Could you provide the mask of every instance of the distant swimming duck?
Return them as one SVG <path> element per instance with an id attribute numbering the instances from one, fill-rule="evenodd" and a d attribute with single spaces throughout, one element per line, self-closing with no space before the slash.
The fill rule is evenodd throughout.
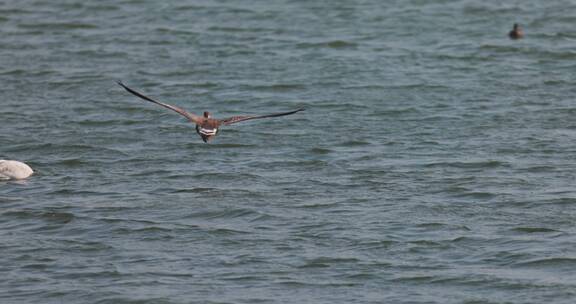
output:
<path id="1" fill-rule="evenodd" d="M 26 164 L 22 162 L 11 160 L 0 160 L 0 180 L 9 180 L 24 179 L 32 175 L 34 171 Z"/>
<path id="2" fill-rule="evenodd" d="M 186 117 L 189 121 L 196 124 L 196 131 L 205 143 L 207 143 L 217 135 L 220 126 L 224 125 L 228 125 L 248 120 L 282 116 L 289 115 L 305 110 L 302 108 L 293 111 L 271 114 L 255 116 L 235 116 L 224 119 L 218 119 L 212 118 L 210 112 L 204 112 L 202 117 L 188 112 L 181 108 L 157 101 L 153 99 L 135 91 L 129 87 L 125 86 L 122 82 L 118 82 L 119 85 L 132 94 L 138 97 L 151 102 L 172 110 Z"/>
<path id="3" fill-rule="evenodd" d="M 524 33 L 523 31 L 517 23 L 515 23 L 512 30 L 509 33 L 510 40 L 511 39 L 520 39 L 524 37 Z"/>

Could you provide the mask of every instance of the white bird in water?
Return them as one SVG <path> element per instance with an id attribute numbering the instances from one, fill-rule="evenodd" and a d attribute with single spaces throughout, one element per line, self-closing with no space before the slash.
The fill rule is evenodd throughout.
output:
<path id="1" fill-rule="evenodd" d="M 31 167 L 26 164 L 22 162 L 11 160 L 0 160 L 0 180 L 13 180 L 24 179 L 32 175 L 34 172 Z"/>

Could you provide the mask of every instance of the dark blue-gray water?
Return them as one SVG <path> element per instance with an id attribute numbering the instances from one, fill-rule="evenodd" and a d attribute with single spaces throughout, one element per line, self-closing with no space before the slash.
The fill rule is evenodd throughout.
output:
<path id="1" fill-rule="evenodd" d="M 0 303 L 149 303 L 575 303 L 576 291 L 576 5 L 574 1 L 512 1 L 244 0 L 152 1 L 0 0 L 0 158 L 28 162 L 38 172 L 26 181 L 0 183 Z M 199 114 L 208 109 L 217 117 L 271 113 L 305 107 L 307 111 L 280 118 L 250 121 L 226 127 L 212 143 L 204 144 L 187 121 L 175 113 L 130 95 L 115 83 L 119 80 L 153 97 Z M 525 28 L 526 39 L 512 41 L 506 36 L 515 21 Z"/>

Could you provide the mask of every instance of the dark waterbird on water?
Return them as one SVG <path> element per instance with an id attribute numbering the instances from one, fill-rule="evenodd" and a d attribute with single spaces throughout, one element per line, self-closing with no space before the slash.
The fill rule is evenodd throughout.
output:
<path id="1" fill-rule="evenodd" d="M 218 119 L 212 118 L 210 112 L 204 112 L 202 117 L 188 112 L 181 108 L 157 101 L 138 92 L 126 86 L 122 82 L 118 82 L 119 85 L 132 94 L 138 97 L 151 102 L 172 110 L 186 117 L 191 122 L 196 124 L 196 131 L 201 137 L 204 142 L 208 143 L 212 138 L 216 136 L 220 126 L 224 125 L 228 125 L 248 120 L 289 115 L 305 110 L 302 108 L 292 111 L 272 114 L 248 116 L 235 116 L 224 119 Z"/>
<path id="2" fill-rule="evenodd" d="M 517 22 L 513 25 L 513 29 L 509 32 L 509 38 L 512 39 L 520 39 L 524 37 L 524 33 L 522 29 Z"/>

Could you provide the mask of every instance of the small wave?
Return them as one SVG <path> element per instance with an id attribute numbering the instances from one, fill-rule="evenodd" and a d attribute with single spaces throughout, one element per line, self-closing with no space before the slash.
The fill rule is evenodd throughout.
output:
<path id="1" fill-rule="evenodd" d="M 259 146 L 258 145 L 250 144 L 231 143 L 230 143 L 217 143 L 213 145 L 217 146 L 219 148 L 231 149 L 246 148 L 259 148 Z"/>
<path id="2" fill-rule="evenodd" d="M 76 121 L 72 122 L 80 126 L 91 127 L 98 127 L 103 126 L 105 127 L 122 125 L 123 126 L 128 126 L 142 124 L 142 120 L 130 120 L 132 119 L 116 120 L 109 119 L 103 120 L 93 120 L 87 119 L 89 120 Z"/>
<path id="3" fill-rule="evenodd" d="M 93 24 L 69 22 L 71 23 L 43 23 L 25 24 L 21 24 L 18 26 L 25 29 L 29 29 L 50 30 L 65 30 L 88 29 L 96 29 L 99 27 Z"/>
<path id="4" fill-rule="evenodd" d="M 29 70 L 19 69 L 10 69 L 12 70 L 0 71 L 0 75 L 17 76 L 35 77 L 46 76 L 56 74 L 56 72 L 52 70 L 48 70 L 44 69 L 33 70 L 27 69 Z"/>
<path id="5" fill-rule="evenodd" d="M 89 4 L 92 4 L 89 8 L 90 11 L 102 11 L 106 12 L 111 11 L 115 11 L 119 10 L 119 6 L 111 4 L 92 3 Z"/>
<path id="6" fill-rule="evenodd" d="M 420 228 L 425 228 L 427 231 L 432 230 L 461 230 L 468 231 L 472 230 L 468 227 L 464 225 L 457 225 L 441 223 L 432 222 L 430 223 L 423 223 L 416 226 Z"/>
<path id="7" fill-rule="evenodd" d="M 463 13 L 468 14 L 482 16 L 490 16 L 496 13 L 500 14 L 509 13 L 516 15 L 517 14 L 523 13 L 523 6 L 510 6 L 512 5 L 504 6 L 503 5 L 493 6 L 484 4 L 480 4 L 481 2 L 476 3 L 478 4 L 470 5 L 466 5 L 463 9 Z"/>
<path id="8" fill-rule="evenodd" d="M 173 172 L 169 170 L 159 169 L 148 169 L 150 170 L 146 170 L 133 173 L 132 173 L 128 175 L 134 177 L 145 176 L 158 176 L 169 175 L 173 173 Z M 158 191 L 165 190 L 163 189 L 155 189 Z"/>
<path id="9" fill-rule="evenodd" d="M 208 234 L 209 233 L 216 236 L 223 236 L 242 235 L 249 234 L 249 232 L 235 229 L 227 228 L 211 228 L 209 229 L 208 230 Z"/>
<path id="10" fill-rule="evenodd" d="M 572 60 L 576 59 L 576 52 L 574 51 L 563 51 L 561 52 L 548 52 L 548 56 L 546 58 L 549 60 Z M 564 83 L 570 84 L 574 83 L 573 82 L 573 81 L 567 81 Z M 546 57 L 546 54 L 542 55 Z M 573 65 L 570 66 L 573 67 Z"/>
<path id="11" fill-rule="evenodd" d="M 212 192 L 221 191 L 219 188 L 207 187 L 193 187 L 195 188 L 175 189 L 157 189 L 157 191 L 164 192 L 164 191 L 174 193 L 208 193 Z"/>
<path id="12" fill-rule="evenodd" d="M 197 70 L 191 69 L 183 69 L 179 67 L 175 67 L 172 69 L 165 69 L 154 71 L 149 71 L 139 70 L 138 73 L 144 75 L 167 78 L 167 77 L 188 76 L 192 76 L 202 72 Z M 170 84 L 166 87 L 173 89 L 183 86 L 185 90 L 189 90 L 191 88 L 208 88 L 217 87 L 218 85 L 217 83 L 207 82 L 191 83 L 185 82 L 187 83 L 171 83 L 167 81 Z"/>
<path id="13" fill-rule="evenodd" d="M 370 142 L 359 140 L 349 140 L 351 141 L 347 141 L 340 144 L 337 146 L 344 147 L 351 147 L 366 146 L 371 144 Z"/>
<path id="14" fill-rule="evenodd" d="M 228 219 L 245 217 L 252 216 L 260 216 L 260 213 L 250 209 L 242 208 L 238 208 L 236 209 L 230 209 L 214 211 L 205 211 L 193 213 L 187 216 L 188 218 L 211 219 Z"/>
<path id="15" fill-rule="evenodd" d="M 475 244 L 485 242 L 485 240 L 483 239 L 475 238 L 471 237 L 461 236 L 462 237 L 457 237 L 449 241 L 449 242 L 453 243 L 464 244 Z"/>
<path id="16" fill-rule="evenodd" d="M 211 173 L 202 173 L 194 175 L 194 178 L 205 180 L 222 181 L 234 181 L 241 180 L 248 181 L 252 180 L 253 181 L 257 181 L 262 178 L 258 175 L 246 173 L 231 174 L 226 172 L 213 172 Z"/>
<path id="17" fill-rule="evenodd" d="M 549 204 L 559 205 L 561 206 L 568 205 L 572 205 L 576 204 L 576 198 L 568 197 L 564 198 L 560 198 L 554 199 L 549 202 Z"/>
<path id="18" fill-rule="evenodd" d="M 19 9 L 15 8 L 10 8 L 8 9 L 0 9 L 0 14 L 5 15 L 21 15 L 32 14 L 36 11 L 32 10 Z M 29 7 L 31 8 L 33 7 Z"/>
<path id="19" fill-rule="evenodd" d="M 429 283 L 434 281 L 438 279 L 438 277 L 430 275 L 425 275 L 421 274 L 423 275 L 412 275 L 400 276 L 394 279 L 394 281 L 398 282 L 409 283 Z"/>
<path id="20" fill-rule="evenodd" d="M 14 197 L 0 196 L 0 203 L 3 203 L 20 202 L 24 201 L 24 198 L 16 197 Z M 14 183 L 18 184 L 23 182 L 22 181 L 17 181 Z M 6 182 L 4 181 L 0 181 L 1 183 Z"/>
<path id="21" fill-rule="evenodd" d="M 485 169 L 490 168 L 507 167 L 510 165 L 502 161 L 491 160 L 484 161 L 478 161 L 462 162 L 458 161 L 454 162 L 436 162 L 423 165 L 430 168 L 439 167 L 448 167 L 464 169 Z"/>
<path id="22" fill-rule="evenodd" d="M 548 228 L 538 227 L 516 227 L 518 228 L 513 228 L 512 231 L 524 233 L 553 233 L 560 232 L 560 231 Z"/>
<path id="23" fill-rule="evenodd" d="M 87 196 L 99 196 L 105 194 L 101 192 L 83 190 L 75 189 L 59 189 L 51 192 L 49 193 L 54 195 L 69 196 L 74 196 L 78 195 Z M 108 194 L 110 193 L 105 193 Z"/>
<path id="24" fill-rule="evenodd" d="M 356 258 L 334 257 L 319 257 L 312 259 L 308 260 L 302 265 L 297 268 L 324 268 L 333 266 L 336 264 L 342 264 L 357 263 L 360 261 Z"/>
<path id="25" fill-rule="evenodd" d="M 368 251 L 372 250 L 377 251 L 388 249 L 401 243 L 391 240 L 380 240 L 374 241 L 370 240 L 372 241 L 361 241 L 351 245 L 350 248 L 357 250 L 364 251 Z M 385 266 L 387 267 L 392 265 L 390 263 L 380 262 L 381 266 Z"/>
<path id="26" fill-rule="evenodd" d="M 118 228 L 114 230 L 116 232 L 121 234 L 142 233 L 149 233 L 153 234 L 158 233 L 172 232 L 175 230 L 172 228 L 170 228 L 158 226 L 147 226 L 149 227 L 129 228 Z"/>
<path id="27" fill-rule="evenodd" d="M 263 28 L 251 28 L 233 27 L 217 26 L 213 26 L 208 28 L 207 29 L 207 30 L 212 31 L 222 32 L 233 33 L 254 32 L 254 33 L 258 32 L 262 32 L 273 31 Z"/>
<path id="28" fill-rule="evenodd" d="M 304 90 L 306 85 L 302 84 L 278 83 L 277 84 L 261 85 L 244 85 L 243 87 L 247 89 L 259 91 L 280 92 L 292 91 L 297 90 Z"/>
<path id="29" fill-rule="evenodd" d="M 80 167 L 83 165 L 87 164 L 88 162 L 82 159 L 78 158 L 69 158 L 71 159 L 66 159 L 59 161 L 59 164 L 63 165 L 67 167 L 72 167 L 72 168 L 76 167 Z"/>
<path id="30" fill-rule="evenodd" d="M 16 145 L 11 147 L 5 151 L 14 152 L 23 152 L 33 150 L 40 150 L 46 153 L 59 154 L 66 152 L 72 152 L 78 154 L 85 152 L 92 152 L 96 149 L 101 149 L 105 150 L 107 148 L 102 148 L 95 146 L 87 144 L 80 144 L 40 143 L 35 143 L 33 144 L 26 144 Z"/>
<path id="31" fill-rule="evenodd" d="M 558 168 L 553 166 L 541 165 L 537 165 L 539 166 L 534 166 L 526 168 L 521 169 L 517 170 L 521 172 L 538 173 L 541 173 L 554 172 L 558 170 Z"/>
<path id="32" fill-rule="evenodd" d="M 97 58 L 116 58 L 125 56 L 125 57 L 130 55 L 126 53 L 119 51 L 113 51 L 105 50 L 97 49 L 99 50 L 91 49 L 83 49 L 79 50 L 67 50 L 62 53 L 64 54 L 74 56 L 81 56 L 92 59 Z M 89 80 L 93 79 L 98 80 L 102 76 L 98 75 L 85 75 L 81 76 L 75 75 L 74 76 L 73 80 L 77 81 L 77 83 L 85 83 L 76 80 Z M 71 77 L 70 79 L 66 79 L 65 83 L 70 83 L 72 79 Z"/>
<path id="33" fill-rule="evenodd" d="M 315 109 L 322 110 L 324 109 L 333 113 L 338 112 L 340 112 L 348 114 L 352 112 L 358 111 L 358 112 L 366 110 L 369 106 L 358 104 L 347 104 L 327 102 L 320 102 L 322 103 L 317 103 L 313 105 Z M 304 104 L 304 106 L 308 106 L 310 105 Z"/>
<path id="34" fill-rule="evenodd" d="M 516 53 L 520 50 L 518 46 L 504 45 L 486 44 L 480 46 L 480 50 L 495 51 L 493 52 L 502 53 Z"/>
<path id="35" fill-rule="evenodd" d="M 109 250 L 113 248 L 113 246 L 101 242 L 95 241 L 88 241 L 77 239 L 69 239 L 65 240 L 60 241 L 66 246 L 67 250 L 84 251 L 86 252 L 91 251 L 100 251 Z"/>
<path id="36" fill-rule="evenodd" d="M 182 5 L 174 7 L 174 10 L 177 11 L 197 11 L 201 10 L 208 9 L 210 8 L 208 6 L 204 6 L 192 4 L 186 4 Z"/>
<path id="37" fill-rule="evenodd" d="M 50 212 L 46 212 L 27 210 L 23 210 L 19 211 L 9 211 L 2 214 L 5 216 L 13 217 L 21 219 L 39 219 L 55 223 L 66 224 L 74 220 L 75 218 L 74 214 L 65 212 L 56 212 L 54 211 Z"/>
<path id="38" fill-rule="evenodd" d="M 185 29 L 179 29 L 164 27 L 159 27 L 154 30 L 156 31 L 163 34 L 180 35 L 186 35 L 195 36 L 199 34 L 197 32 Z"/>
<path id="39" fill-rule="evenodd" d="M 454 87 L 447 85 L 428 83 L 418 82 L 420 83 L 412 83 L 389 86 L 388 89 L 402 89 L 407 90 L 405 89 L 424 90 L 432 90 L 447 91 L 452 90 L 455 88 Z"/>
<path id="40" fill-rule="evenodd" d="M 303 48 L 327 48 L 338 49 L 353 48 L 359 46 L 355 43 L 342 40 L 334 40 L 332 41 L 313 43 L 299 43 L 296 47 Z"/>
<path id="41" fill-rule="evenodd" d="M 456 197 L 465 198 L 477 199 L 482 200 L 487 200 L 496 197 L 496 194 L 488 192 L 474 191 L 467 191 L 465 192 L 456 194 Z"/>
<path id="42" fill-rule="evenodd" d="M 384 90 L 388 88 L 388 86 L 380 84 L 358 84 L 348 85 L 345 84 L 341 85 L 342 89 L 349 90 L 358 90 L 362 91 L 373 90 L 379 91 Z"/>
<path id="43" fill-rule="evenodd" d="M 415 114 L 420 113 L 420 109 L 419 111 L 416 107 L 405 107 L 403 108 L 398 108 L 375 111 L 374 111 L 367 115 L 370 116 L 380 117 L 385 116 L 392 116 L 394 117 L 405 114 Z"/>
<path id="44" fill-rule="evenodd" d="M 571 80 L 565 79 L 547 79 L 543 81 L 543 84 L 547 86 L 570 86 L 574 84 L 575 83 Z M 544 105 L 548 105 L 546 104 L 541 104 Z"/>
<path id="45" fill-rule="evenodd" d="M 236 281 L 244 283 L 247 282 L 263 282 L 268 281 L 268 278 L 262 276 L 252 275 L 230 275 L 219 279 L 226 281 Z M 257 301 L 251 300 L 252 303 L 258 303 Z M 269 301 L 263 300 L 262 303 L 265 303 Z"/>
<path id="46" fill-rule="evenodd" d="M 99 218 L 94 218 L 97 219 L 95 220 L 102 221 L 108 224 L 115 223 L 119 223 L 130 222 L 147 225 L 153 225 L 157 224 L 157 222 L 148 220 L 138 220 L 125 218 L 107 217 L 101 217 Z"/>
<path id="47" fill-rule="evenodd" d="M 333 152 L 333 150 L 325 148 L 320 148 L 317 147 L 310 149 L 310 153 L 320 155 L 324 155 L 329 154 Z"/>
<path id="48" fill-rule="evenodd" d="M 303 209 L 314 209 L 312 210 L 321 209 L 331 209 L 331 208 L 339 206 L 339 204 L 335 202 L 333 203 L 306 203 L 302 205 L 297 205 L 292 207 L 294 208 Z"/>
<path id="49" fill-rule="evenodd" d="M 95 271 L 85 270 L 91 268 L 85 268 L 80 271 L 71 271 L 64 273 L 58 275 L 58 278 L 62 280 L 67 280 L 74 281 L 88 279 L 97 279 L 97 278 L 109 280 L 116 280 L 124 276 L 123 274 L 116 270 L 109 270 Z"/>
<path id="50" fill-rule="evenodd" d="M 555 268 L 557 267 L 569 269 L 574 269 L 576 266 L 576 258 L 561 257 L 563 258 L 557 257 L 559 258 L 549 258 L 533 260 L 532 261 L 516 263 L 514 266 L 519 267 L 531 267 L 542 268 L 540 267 L 547 268 Z"/>

